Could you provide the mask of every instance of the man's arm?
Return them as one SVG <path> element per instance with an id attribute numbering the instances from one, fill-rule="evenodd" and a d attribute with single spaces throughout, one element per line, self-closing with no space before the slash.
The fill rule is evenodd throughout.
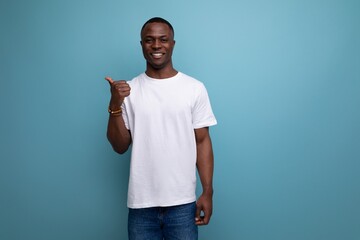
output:
<path id="1" fill-rule="evenodd" d="M 121 106 L 125 98 L 130 95 L 130 88 L 126 81 L 115 81 L 108 77 L 104 78 L 109 82 L 110 86 L 111 93 L 111 97 L 109 105 L 109 109 L 117 113 L 110 113 L 107 130 L 107 137 L 113 148 L 117 153 L 122 154 L 126 152 L 131 143 L 131 138 L 130 131 L 126 128 L 125 123 L 122 117 Z"/>
<path id="2" fill-rule="evenodd" d="M 125 124 L 123 119 L 121 115 L 114 115 L 110 114 L 108 123 L 107 132 L 107 137 L 115 152 L 122 154 L 126 152 L 129 147 L 131 143 L 131 136 L 129 131 L 125 126 Z"/>
<path id="3" fill-rule="evenodd" d="M 196 204 L 197 207 L 195 219 L 197 225 L 205 225 L 209 223 L 212 213 L 212 205 L 213 187 L 212 183 L 214 166 L 214 160 L 211 140 L 208 127 L 204 127 L 206 128 L 195 129 L 195 135 L 197 147 L 197 167 L 201 182 L 203 191 Z M 204 214 L 201 217 L 201 211 Z"/>

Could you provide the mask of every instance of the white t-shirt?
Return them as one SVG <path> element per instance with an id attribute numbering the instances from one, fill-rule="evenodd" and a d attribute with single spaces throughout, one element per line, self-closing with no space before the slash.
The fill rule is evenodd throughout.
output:
<path id="1" fill-rule="evenodd" d="M 125 100 L 123 106 L 123 116 L 126 127 L 130 130 L 132 138 L 132 146 L 128 195 L 128 208 L 142 208 L 160 206 L 172 206 L 192 202 L 196 200 L 195 190 L 196 186 L 196 146 L 194 129 L 215 125 L 217 123 L 212 110 L 206 89 L 201 82 L 180 72 L 173 77 L 165 79 L 155 79 L 148 77 L 145 73 L 141 74 L 128 82 L 131 88 L 131 93 Z"/>

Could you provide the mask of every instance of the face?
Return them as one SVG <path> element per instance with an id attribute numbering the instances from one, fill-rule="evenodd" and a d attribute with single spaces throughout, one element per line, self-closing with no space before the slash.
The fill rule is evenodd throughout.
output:
<path id="1" fill-rule="evenodd" d="M 163 23 L 158 23 L 149 23 L 146 25 L 141 33 L 141 43 L 144 57 L 147 62 L 147 66 L 157 70 L 163 69 L 167 67 L 172 67 L 172 54 L 175 43 L 173 34 L 170 28 L 167 24 Z"/>

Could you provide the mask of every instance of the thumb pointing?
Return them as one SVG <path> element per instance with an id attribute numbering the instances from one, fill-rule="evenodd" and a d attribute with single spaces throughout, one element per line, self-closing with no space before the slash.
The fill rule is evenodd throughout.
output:
<path id="1" fill-rule="evenodd" d="M 114 83 L 114 80 L 110 77 L 105 77 L 105 80 L 109 82 L 110 85 Z"/>

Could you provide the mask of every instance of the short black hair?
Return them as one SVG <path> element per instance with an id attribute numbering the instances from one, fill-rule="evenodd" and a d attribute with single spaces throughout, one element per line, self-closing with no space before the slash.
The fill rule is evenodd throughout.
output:
<path id="1" fill-rule="evenodd" d="M 169 26 L 169 27 L 171 30 L 173 34 L 174 37 L 174 30 L 171 24 L 166 20 L 160 17 L 154 17 L 145 22 L 141 29 L 141 34 L 143 30 L 147 24 L 152 23 L 164 23 Z"/>

